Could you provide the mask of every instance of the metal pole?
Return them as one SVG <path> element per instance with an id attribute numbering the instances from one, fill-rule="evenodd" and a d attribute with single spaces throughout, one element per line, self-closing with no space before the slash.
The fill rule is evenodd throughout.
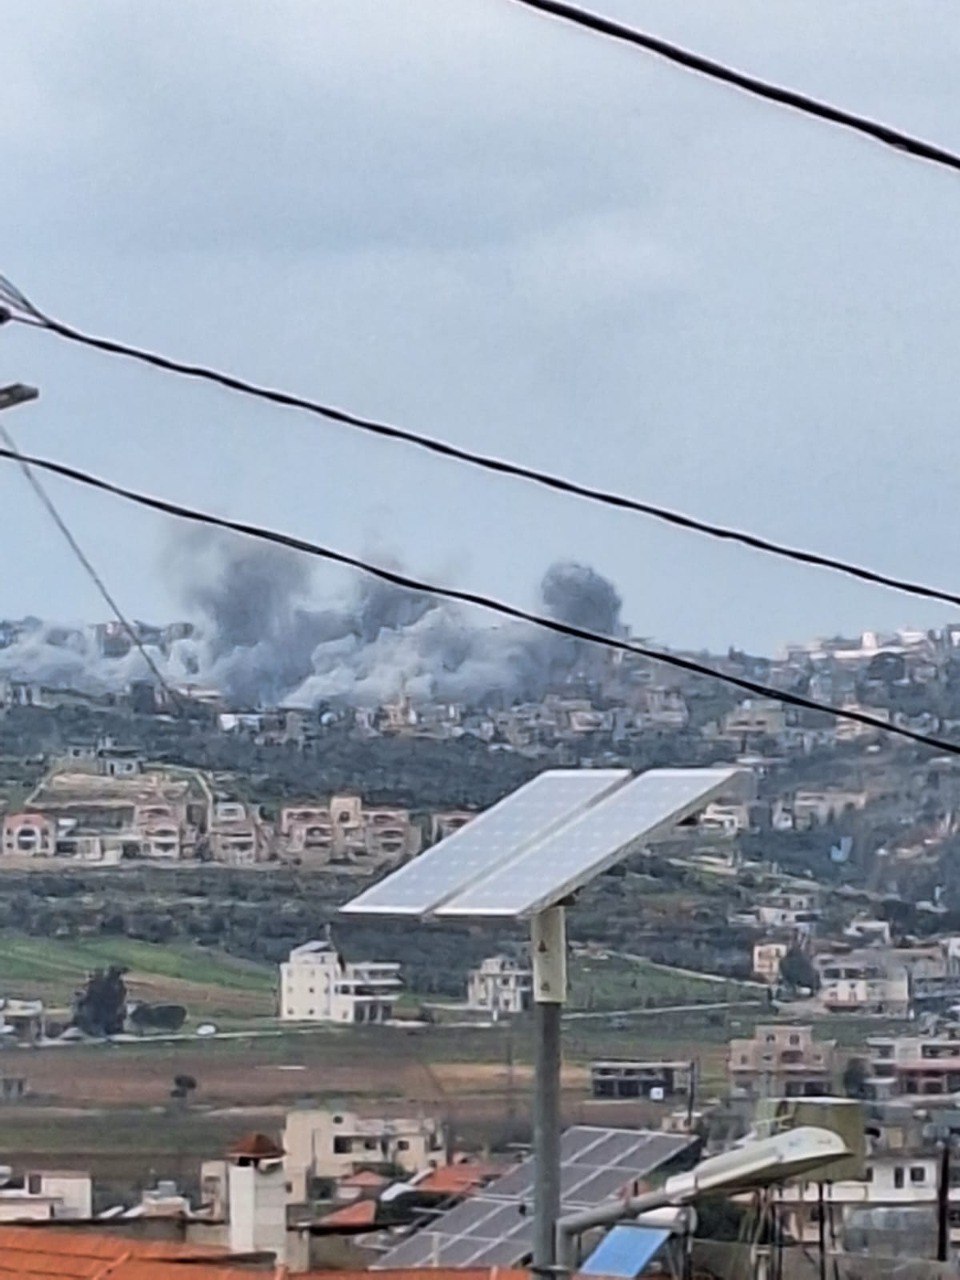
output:
<path id="1" fill-rule="evenodd" d="M 535 1071 L 533 1109 L 534 1129 L 534 1235 L 533 1270 L 542 1274 L 551 1272 L 556 1263 L 556 1229 L 560 1214 L 560 1136 L 561 1013 L 566 994 L 566 949 L 564 907 L 552 907 L 532 919 L 531 931 L 534 989 Z"/>

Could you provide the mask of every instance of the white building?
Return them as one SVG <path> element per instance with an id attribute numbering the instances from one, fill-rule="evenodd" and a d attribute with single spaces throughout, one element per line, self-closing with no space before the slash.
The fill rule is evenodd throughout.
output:
<path id="1" fill-rule="evenodd" d="M 500 1015 L 514 1015 L 529 1010 L 532 998 L 532 971 L 508 956 L 502 954 L 486 958 L 477 969 L 471 970 L 468 976 L 467 999 L 468 1008 L 489 1013 L 495 1018 Z"/>
<path id="2" fill-rule="evenodd" d="M 401 987 L 399 963 L 346 962 L 330 941 L 311 941 L 292 950 L 287 961 L 280 965 L 280 1015 L 282 1020 L 360 1024 L 388 1022 L 392 1017 L 394 1001 Z"/>
<path id="3" fill-rule="evenodd" d="M 0 1222 L 58 1220 L 75 1220 L 88 1221 L 92 1216 L 92 1181 L 89 1173 L 63 1170 L 29 1171 L 20 1179 L 14 1179 L 8 1169 L 0 1172 L 0 1178 L 5 1176 L 6 1180 L 0 1188 Z"/>

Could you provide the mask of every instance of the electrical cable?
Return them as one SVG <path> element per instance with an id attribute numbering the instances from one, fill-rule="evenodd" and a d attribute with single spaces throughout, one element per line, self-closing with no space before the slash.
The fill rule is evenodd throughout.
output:
<path id="1" fill-rule="evenodd" d="M 960 607 L 959 593 L 905 579 L 821 553 L 793 547 L 749 532 L 725 526 L 641 500 L 627 497 L 504 459 L 482 454 L 396 425 L 367 418 L 290 393 L 257 385 L 229 374 L 194 364 L 189 364 L 158 353 L 82 332 L 41 312 L 0 275 L 0 298 L 5 297 L 9 309 L 0 313 L 0 324 L 7 320 L 51 331 L 67 340 L 109 353 L 127 357 L 160 369 L 208 382 L 279 405 L 302 410 L 379 437 L 405 442 L 448 459 L 537 484 L 548 489 L 618 509 L 634 512 L 685 530 L 730 542 L 814 568 L 825 568 L 867 583 Z M 15 305 L 29 314 L 17 315 L 11 309 Z"/>
<path id="2" fill-rule="evenodd" d="M 883 720 L 852 708 L 839 708 L 793 692 L 778 689 L 750 679 L 722 672 L 694 659 L 586 629 L 476 592 L 433 584 L 328 547 L 289 534 L 218 515 L 130 489 L 67 464 L 22 454 L 0 447 L 0 457 L 40 469 L 166 515 L 237 533 L 357 570 L 401 588 L 477 607 L 569 637 L 648 659 L 694 675 L 716 680 L 747 693 L 803 709 L 823 713 L 903 738 L 947 754 L 960 755 L 960 744 Z"/>
<path id="3" fill-rule="evenodd" d="M 632 44 L 680 66 L 780 105 L 857 132 L 912 156 L 955 170 L 960 170 L 960 155 L 898 129 L 791 89 L 743 72 L 681 46 L 562 0 L 512 0 L 517 4 L 582 27 L 604 36 Z"/>
<path id="4" fill-rule="evenodd" d="M 149 670 L 174 706 L 180 709 L 183 705 L 180 696 L 168 683 L 138 632 L 125 615 L 119 604 L 67 525 L 46 489 L 34 473 L 29 462 L 23 455 L 7 427 L 0 422 L 0 437 L 6 446 L 9 455 L 17 460 L 24 476 L 36 495 L 132 644 L 139 652 Z"/>

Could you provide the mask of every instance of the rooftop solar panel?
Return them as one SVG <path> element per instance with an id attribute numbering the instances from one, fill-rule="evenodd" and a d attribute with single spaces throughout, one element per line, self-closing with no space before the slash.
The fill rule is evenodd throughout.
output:
<path id="1" fill-rule="evenodd" d="M 490 874 L 528 849 L 532 844 L 556 832 L 589 807 L 625 784 L 630 775 L 628 770 L 602 770 L 575 769 L 545 771 L 402 868 L 340 908 L 350 914 L 426 915 L 452 896 L 464 892 L 480 878 Z"/>
<path id="2" fill-rule="evenodd" d="M 531 845 L 517 855 L 478 874 L 471 885 L 449 897 L 436 912 L 439 917 L 476 916 L 518 917 L 531 915 L 561 901 L 640 844 L 658 836 L 692 814 L 730 786 L 740 773 L 734 769 L 664 769 L 648 771 L 616 790 L 550 836 Z"/>
<path id="3" fill-rule="evenodd" d="M 530 1158 L 486 1188 L 483 1193 L 437 1217 L 431 1225 L 394 1247 L 376 1262 L 375 1269 L 406 1267 L 518 1264 L 533 1248 L 533 1163 Z M 689 1145 L 689 1138 L 645 1131 L 615 1130 L 590 1126 L 575 1126 L 562 1136 L 562 1212 L 594 1206 L 616 1195 L 634 1179 L 645 1177 Z M 617 1157 L 616 1168 L 605 1162 L 611 1154 Z"/>

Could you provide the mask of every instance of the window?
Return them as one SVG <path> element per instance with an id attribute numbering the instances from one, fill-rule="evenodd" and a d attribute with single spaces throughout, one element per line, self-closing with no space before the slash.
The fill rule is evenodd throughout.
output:
<path id="1" fill-rule="evenodd" d="M 800 1043 L 800 1039 L 799 1035 L 791 1034 L 789 1038 L 789 1044 L 792 1046 L 798 1046 Z"/>
<path id="2" fill-rule="evenodd" d="M 865 1173 L 865 1182 L 869 1184 L 873 1182 L 874 1178 L 874 1170 L 872 1166 L 866 1168 Z"/>
<path id="3" fill-rule="evenodd" d="M 333 1139 L 333 1148 L 334 1154 L 350 1154 L 352 1149 L 350 1137 L 338 1135 Z"/>
<path id="4" fill-rule="evenodd" d="M 902 1189 L 904 1185 L 904 1170 L 902 1166 L 897 1166 L 894 1168 L 893 1175 L 894 1185 L 895 1189 Z"/>
<path id="5" fill-rule="evenodd" d="M 405 1139 L 400 1139 L 397 1143 L 397 1149 L 400 1151 L 408 1151 L 410 1146 L 409 1141 Z"/>
<path id="6" fill-rule="evenodd" d="M 377 1151 L 377 1141 L 369 1138 L 364 1140 L 364 1149 L 368 1151 Z"/>
<path id="7" fill-rule="evenodd" d="M 926 1169 L 922 1166 L 912 1166 L 910 1169 L 910 1178 L 911 1184 L 917 1185 L 925 1182 L 926 1178 Z"/>

